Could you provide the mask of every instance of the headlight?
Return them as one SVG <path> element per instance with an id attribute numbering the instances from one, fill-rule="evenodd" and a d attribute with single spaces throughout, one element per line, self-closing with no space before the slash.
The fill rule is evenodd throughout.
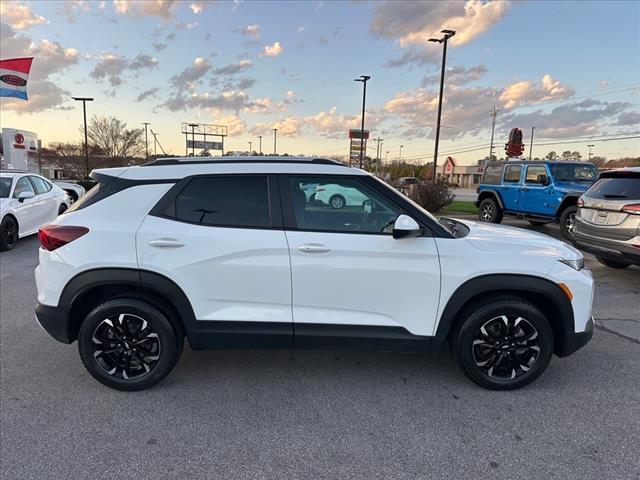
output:
<path id="1" fill-rule="evenodd" d="M 582 257 L 578 259 L 560 259 L 559 261 L 569 266 L 575 270 L 578 271 L 582 270 L 584 267 L 584 260 Z"/>

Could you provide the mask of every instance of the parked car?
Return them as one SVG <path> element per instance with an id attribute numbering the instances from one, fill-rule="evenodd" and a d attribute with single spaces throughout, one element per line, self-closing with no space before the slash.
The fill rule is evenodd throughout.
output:
<path id="1" fill-rule="evenodd" d="M 594 254 L 600 263 L 613 268 L 625 268 L 633 264 L 640 266 L 640 167 L 602 172 L 598 181 L 578 200 L 579 209 L 577 214 L 574 235 L 574 244 L 579 248 Z"/>
<path id="2" fill-rule="evenodd" d="M 85 188 L 78 184 L 73 182 L 67 181 L 53 180 L 53 183 L 61 188 L 68 194 L 70 203 L 71 204 L 75 202 L 85 194 Z"/>
<path id="3" fill-rule="evenodd" d="M 292 157 L 262 157 L 255 162 L 227 157 L 198 163 L 164 158 L 146 165 L 96 170 L 91 176 L 100 183 L 60 217 L 40 230 L 39 264 L 35 272 L 38 293 L 37 322 L 56 339 L 67 344 L 77 340 L 81 359 L 91 375 L 106 385 L 120 390 L 139 390 L 157 384 L 170 372 L 180 355 L 185 335 L 193 350 L 229 348 L 319 348 L 359 347 L 437 352 L 448 341 L 463 372 L 480 386 L 499 390 L 519 388 L 532 382 L 545 370 L 553 353 L 568 356 L 589 342 L 594 328 L 591 313 L 593 281 L 578 250 L 549 236 L 510 227 L 437 218 L 371 174 L 330 160 Z M 364 199 L 358 208 L 337 210 L 307 202 L 302 186 L 313 183 L 351 189 Z"/>
<path id="4" fill-rule="evenodd" d="M 337 184 L 319 184 L 316 188 L 316 192 L 314 198 L 315 201 L 325 205 L 327 205 L 334 209 L 341 209 L 347 207 L 361 207 L 364 201 L 368 199 L 368 196 L 362 194 L 358 189 L 343 185 Z"/>
<path id="5" fill-rule="evenodd" d="M 578 198 L 598 179 L 598 170 L 593 164 L 581 162 L 512 160 L 505 162 L 495 162 L 487 164 L 478 189 L 478 197 L 475 204 L 479 209 L 478 217 L 481 222 L 500 223 L 505 215 L 514 215 L 528 220 L 532 225 L 539 226 L 555 221 L 559 221 L 562 234 L 567 239 L 572 239 Z"/>
<path id="6" fill-rule="evenodd" d="M 29 173 L 0 172 L 0 250 L 9 250 L 14 248 L 18 239 L 36 233 L 41 226 L 50 222 L 68 208 L 68 200 L 66 192 L 41 176 Z"/>

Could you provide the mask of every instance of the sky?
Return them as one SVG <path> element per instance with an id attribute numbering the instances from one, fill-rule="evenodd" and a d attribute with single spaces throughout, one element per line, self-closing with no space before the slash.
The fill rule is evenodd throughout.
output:
<path id="1" fill-rule="evenodd" d="M 586 158 L 591 144 L 593 154 L 613 158 L 640 155 L 640 137 L 640 122 L 640 2 L 484 1 L 417 2 L 329 1 L 187 1 L 157 0 L 135 1 L 1 1 L 0 59 L 34 56 L 28 87 L 29 100 L 0 99 L 0 126 L 35 131 L 45 144 L 55 141 L 81 141 L 82 109 L 70 96 L 91 96 L 87 115 L 113 115 L 133 129 L 148 121 L 167 153 L 185 154 L 185 137 L 179 132 L 182 121 L 227 125 L 226 150 L 258 149 L 258 136 L 263 135 L 262 151 L 273 152 L 273 127 L 278 129 L 278 153 L 318 155 L 347 155 L 349 128 L 361 128 L 362 85 L 353 79 L 368 74 L 365 126 L 373 138 L 382 138 L 382 159 L 397 160 L 402 146 L 402 159 L 422 164 L 433 159 L 442 45 L 425 41 L 445 28 L 457 31 L 448 44 L 439 159 L 452 155 L 459 164 L 471 164 L 488 155 L 491 132 L 491 108 L 497 108 L 494 152 L 502 157 L 510 128 L 522 128 L 528 154 L 531 128 L 535 127 L 532 155 L 541 157 L 552 151 L 577 150 Z M 368 153 L 375 156 L 376 144 L 370 141 Z"/>

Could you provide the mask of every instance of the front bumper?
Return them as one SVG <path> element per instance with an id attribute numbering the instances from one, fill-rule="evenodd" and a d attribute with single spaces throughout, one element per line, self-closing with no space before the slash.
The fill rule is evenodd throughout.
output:
<path id="1" fill-rule="evenodd" d="M 560 349 L 556 351 L 557 356 L 564 357 L 571 355 L 584 346 L 592 339 L 594 328 L 594 321 L 592 316 L 587 322 L 585 331 L 581 332 L 566 332 L 562 340 Z"/>
<path id="2" fill-rule="evenodd" d="M 35 308 L 35 315 L 37 323 L 50 335 L 55 339 L 63 343 L 70 344 L 76 339 L 76 335 L 71 332 L 69 318 L 69 313 L 65 307 L 57 307 L 45 305 L 38 303 Z"/>

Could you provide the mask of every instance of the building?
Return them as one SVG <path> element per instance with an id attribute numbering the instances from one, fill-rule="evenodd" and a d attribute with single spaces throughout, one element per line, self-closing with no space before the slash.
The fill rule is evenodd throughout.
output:
<path id="1" fill-rule="evenodd" d="M 438 171 L 437 174 L 439 178 L 446 178 L 450 184 L 462 188 L 472 188 L 478 186 L 482 175 L 484 171 L 484 160 L 480 160 L 477 165 L 456 165 L 455 159 L 451 157 L 447 157 L 444 163 L 438 167 Z"/>

